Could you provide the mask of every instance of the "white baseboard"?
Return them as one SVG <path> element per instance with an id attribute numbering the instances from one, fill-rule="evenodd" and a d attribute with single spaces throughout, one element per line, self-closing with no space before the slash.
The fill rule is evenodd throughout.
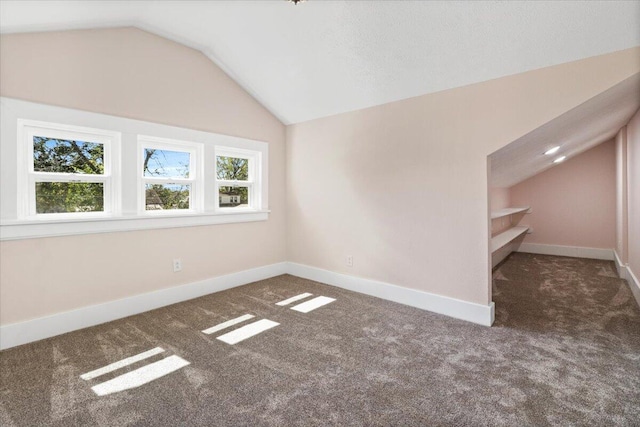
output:
<path id="1" fill-rule="evenodd" d="M 619 276 L 627 281 L 637 303 L 640 307 L 640 282 L 637 277 L 632 271 L 627 264 L 623 263 L 618 254 L 616 250 L 613 251 L 615 264 Z"/>
<path id="2" fill-rule="evenodd" d="M 31 320 L 0 326 L 0 350 L 24 344 L 133 315 L 187 300 L 287 273 L 287 262 L 282 262 L 213 278 L 109 302 L 77 309 Z"/>
<path id="3" fill-rule="evenodd" d="M 157 291 L 55 314 L 22 322 L 0 326 L 0 350 L 9 348 L 115 320 L 235 287 L 287 273 L 353 291 L 487 326 L 491 326 L 495 320 L 494 304 L 483 305 L 390 284 L 373 280 L 355 277 L 295 263 L 282 262 Z"/>
<path id="4" fill-rule="evenodd" d="M 627 280 L 629 284 L 631 290 L 639 306 L 640 306 L 640 281 L 631 269 L 627 265 L 626 272 Z"/>
<path id="5" fill-rule="evenodd" d="M 624 264 L 614 248 L 613 252 L 615 264 L 616 269 L 619 276 L 624 279 L 629 281 L 629 279 L 627 276 L 627 266 L 625 263 Z"/>
<path id="6" fill-rule="evenodd" d="M 282 262 L 188 284 L 69 311 L 22 322 L 0 326 L 0 350 L 32 342 L 144 312 L 235 287 L 287 273 L 293 275 L 418 308 L 486 326 L 492 326 L 495 316 L 494 303 L 483 305 L 369 279 L 352 276 L 291 262 Z M 621 262 L 615 250 L 522 243 L 517 252 L 522 252 L 610 260 L 614 260 L 620 276 L 628 281 L 635 298 L 640 306 L 640 281 L 627 265 Z"/>
<path id="7" fill-rule="evenodd" d="M 295 263 L 289 262 L 287 270 L 289 274 L 346 289 L 352 291 L 369 295 L 456 318 L 491 327 L 494 321 L 495 314 L 493 301 L 487 305 L 478 304 L 448 297 L 368 279 L 356 277 Z"/>
<path id="8" fill-rule="evenodd" d="M 552 245 L 529 243 L 521 243 L 516 252 L 521 252 L 537 254 L 563 256 L 607 260 L 613 261 L 614 259 L 613 249 L 589 248 L 583 247 Z"/>

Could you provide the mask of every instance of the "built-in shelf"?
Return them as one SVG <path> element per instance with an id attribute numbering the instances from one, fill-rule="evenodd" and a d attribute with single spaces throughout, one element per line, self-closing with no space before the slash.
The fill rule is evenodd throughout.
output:
<path id="1" fill-rule="evenodd" d="M 509 224 L 511 227 L 503 231 L 491 238 L 492 267 L 494 267 L 507 257 L 514 248 L 508 245 L 516 239 L 529 231 L 529 226 L 512 226 L 519 222 L 522 217 L 513 218 L 512 216 L 523 213 L 531 213 L 531 209 L 527 206 L 522 207 L 509 207 L 491 212 L 491 220 L 505 217 L 509 217 Z"/>
<path id="2" fill-rule="evenodd" d="M 525 226 L 517 226 L 508 229 L 501 233 L 491 238 L 491 247 L 492 253 L 497 251 L 528 231 L 529 227 Z"/>
<path id="3" fill-rule="evenodd" d="M 511 215 L 529 211 L 530 207 L 526 206 L 528 207 L 518 207 L 506 208 L 491 212 L 491 220 Z"/>

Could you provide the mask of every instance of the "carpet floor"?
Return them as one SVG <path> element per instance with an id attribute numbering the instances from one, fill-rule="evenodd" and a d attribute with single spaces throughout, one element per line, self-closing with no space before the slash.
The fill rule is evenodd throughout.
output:
<path id="1" fill-rule="evenodd" d="M 177 426 L 543 426 L 640 426 L 640 311 L 626 282 L 617 277 L 612 262 L 514 253 L 494 273 L 495 325 L 489 328 L 291 276 L 284 275 L 83 330 L 0 352 L 0 426 L 148 425 Z M 204 334 L 203 330 L 248 314 L 234 325 Z M 287 305 L 275 304 L 301 293 L 314 294 Z M 326 303 L 309 312 L 313 302 Z M 313 300 L 320 295 L 336 300 Z M 248 338 L 262 326 L 264 331 Z"/>

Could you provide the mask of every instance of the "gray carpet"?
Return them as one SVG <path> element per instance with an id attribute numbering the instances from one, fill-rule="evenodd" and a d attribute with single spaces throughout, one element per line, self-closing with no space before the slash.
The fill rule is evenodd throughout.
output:
<path id="1" fill-rule="evenodd" d="M 612 262 L 513 253 L 494 273 L 495 326 L 488 328 L 286 275 L 1 352 L 0 422 L 2 426 L 140 425 L 263 426 L 310 426 L 314 425 L 359 426 L 640 426 L 640 312 L 626 283 L 616 277 Z M 189 365 L 139 387 L 103 396 L 96 395 L 91 387 L 173 356 L 189 361 Z M 279 322 L 278 326 L 231 346 L 216 338 L 261 318 Z M 334 302 L 305 314 L 290 308 L 313 297 L 280 308 L 274 303 L 304 292 L 336 298 Z M 166 351 L 87 381 L 80 375 L 160 346 Z M 202 334 L 201 330 L 247 313 L 257 317 L 210 335 Z"/>

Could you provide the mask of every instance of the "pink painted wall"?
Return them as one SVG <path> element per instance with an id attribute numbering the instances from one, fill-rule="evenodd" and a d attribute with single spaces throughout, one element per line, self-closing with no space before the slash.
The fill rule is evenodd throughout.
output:
<path id="1" fill-rule="evenodd" d="M 525 216 L 521 223 L 533 227 L 534 232 L 525 236 L 524 243 L 530 243 L 597 248 L 614 248 L 616 244 L 616 161 L 615 140 L 604 143 L 511 187 L 511 200 L 514 205 L 531 205 L 532 213 Z"/>
<path id="2" fill-rule="evenodd" d="M 490 198 L 490 210 L 498 210 L 503 208 L 510 207 L 511 199 L 510 193 L 510 189 L 508 188 L 491 187 L 489 196 Z"/>
<path id="3" fill-rule="evenodd" d="M 511 197 L 509 188 L 491 187 L 489 192 L 490 204 L 490 211 L 494 211 L 509 207 L 511 207 Z M 493 236 L 511 227 L 511 217 L 501 217 L 503 218 L 491 219 L 491 232 Z"/>
<path id="4" fill-rule="evenodd" d="M 12 323 L 287 260 L 484 304 L 490 301 L 490 284 L 486 157 L 492 152 L 640 71 L 640 47 L 295 125 L 286 128 L 200 52 L 133 28 L 7 35 L 0 36 L 0 95 L 9 97 L 266 141 L 270 144 L 269 187 L 271 216 L 266 222 L 0 242 L 0 324 Z M 183 259 L 184 271 L 177 276 L 170 271 L 171 260 L 178 252 Z M 69 259 L 83 260 L 74 275 L 69 274 Z M 354 255 L 354 268 L 345 267 L 344 256 Z"/>
<path id="5" fill-rule="evenodd" d="M 627 130 L 625 125 L 618 133 L 615 138 L 616 156 L 616 253 L 624 265 L 628 262 L 628 198 L 627 143 Z"/>
<path id="6" fill-rule="evenodd" d="M 383 105 L 289 126 L 287 130 L 288 258 L 293 262 L 483 304 L 490 302 L 490 273 L 487 156 L 512 141 L 640 71 L 640 49 L 632 49 Z M 612 182 L 610 209 L 615 207 L 615 189 Z M 353 256 L 354 266 L 349 268 L 344 261 L 347 255 Z M 611 228 L 607 245 L 612 248 L 615 229 Z"/>
<path id="7" fill-rule="evenodd" d="M 628 264 L 629 268 L 637 279 L 640 279 L 640 110 L 634 116 L 627 125 L 627 167 L 628 209 Z"/>
<path id="8" fill-rule="evenodd" d="M 200 52 L 137 29 L 112 29 L 4 35 L 0 38 L 0 92 L 3 96 L 259 140 L 269 142 L 269 198 L 271 213 L 268 221 L 248 223 L 10 241 L 0 242 L 0 323 L 4 325 L 270 264 L 285 261 L 285 126 Z M 177 257 L 183 260 L 183 272 L 174 274 L 170 262 Z"/>

